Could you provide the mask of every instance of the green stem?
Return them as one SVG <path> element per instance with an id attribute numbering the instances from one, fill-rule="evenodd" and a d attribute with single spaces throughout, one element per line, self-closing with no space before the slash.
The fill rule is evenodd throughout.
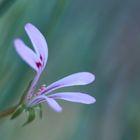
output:
<path id="1" fill-rule="evenodd" d="M 16 111 L 17 107 L 23 103 L 25 96 L 25 95 L 24 93 L 20 100 L 18 104 L 15 106 L 11 108 L 4 111 L 0 112 L 0 118 L 6 117 L 10 115 L 14 112 Z"/>

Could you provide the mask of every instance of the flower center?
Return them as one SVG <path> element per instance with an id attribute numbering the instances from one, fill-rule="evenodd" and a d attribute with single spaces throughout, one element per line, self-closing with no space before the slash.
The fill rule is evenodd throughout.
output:
<path id="1" fill-rule="evenodd" d="M 40 59 L 41 61 L 40 62 L 36 62 L 36 66 L 39 68 L 41 68 L 44 64 L 42 55 L 40 55 Z"/>

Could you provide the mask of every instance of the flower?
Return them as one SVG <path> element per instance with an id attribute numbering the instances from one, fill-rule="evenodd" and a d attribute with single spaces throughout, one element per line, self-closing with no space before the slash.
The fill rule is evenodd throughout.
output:
<path id="1" fill-rule="evenodd" d="M 95 76 L 92 74 L 88 72 L 80 72 L 68 76 L 55 82 L 48 86 L 43 85 L 41 89 L 37 92 L 32 100 L 29 101 L 28 106 L 34 106 L 38 104 L 43 102 L 47 102 L 50 107 L 55 111 L 59 112 L 63 110 L 62 109 L 60 105 L 54 100 L 59 99 L 60 99 L 73 102 L 81 103 L 86 104 L 90 104 L 95 102 L 96 101 L 95 98 L 87 94 L 78 92 L 63 92 L 52 94 L 48 94 L 51 92 L 55 90 L 63 87 L 76 86 L 81 85 L 85 85 L 90 83 L 94 81 L 95 80 Z"/>
<path id="2" fill-rule="evenodd" d="M 48 56 L 48 48 L 47 43 L 44 37 L 40 31 L 34 26 L 30 23 L 27 23 L 25 26 L 25 30 L 31 41 L 33 45 L 35 51 L 32 50 L 20 39 L 19 38 L 15 39 L 14 44 L 15 48 L 17 52 L 24 61 L 31 67 L 36 71 L 36 75 L 33 81 L 27 94 L 26 98 L 31 98 L 33 94 L 35 88 L 40 76 L 46 65 Z"/>
<path id="3" fill-rule="evenodd" d="M 27 23 L 25 26 L 25 30 L 31 41 L 33 45 L 35 52 L 32 50 L 20 39 L 19 38 L 14 41 L 15 48 L 17 52 L 24 61 L 30 66 L 38 73 L 41 73 L 43 70 L 45 68 L 48 56 L 48 48 L 47 43 L 44 37 L 37 28 L 30 23 Z"/>
<path id="4" fill-rule="evenodd" d="M 16 51 L 25 62 L 36 71 L 36 75 L 33 81 L 32 82 L 27 94 L 24 104 L 26 105 L 26 108 L 32 108 L 37 105 L 44 102 L 47 102 L 50 107 L 54 110 L 58 112 L 62 112 L 62 108 L 56 101 L 56 99 L 60 99 L 68 101 L 86 104 L 90 104 L 95 102 L 96 100 L 95 98 L 87 94 L 78 92 L 60 92 L 53 94 L 51 94 L 51 92 L 60 88 L 72 86 L 85 85 L 89 84 L 95 80 L 95 76 L 91 73 L 87 72 L 81 72 L 70 75 L 63 78 L 55 82 L 48 86 L 44 85 L 43 84 L 36 94 L 35 91 L 36 85 L 40 77 L 40 76 L 44 69 L 46 65 L 48 56 L 48 48 L 47 43 L 44 37 L 40 31 L 33 25 L 31 23 L 27 23 L 25 26 L 25 30 L 31 41 L 34 48 L 34 51 L 27 47 L 24 42 L 20 39 L 15 39 L 14 44 Z"/>

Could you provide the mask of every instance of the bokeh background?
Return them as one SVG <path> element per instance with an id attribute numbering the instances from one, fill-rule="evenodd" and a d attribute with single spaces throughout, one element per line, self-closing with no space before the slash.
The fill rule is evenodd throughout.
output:
<path id="1" fill-rule="evenodd" d="M 23 28 L 26 23 L 30 22 L 37 26 L 47 39 L 49 47 L 49 59 L 45 70 L 39 82 L 39 86 L 44 83 L 48 84 L 65 76 L 80 71 L 88 71 L 94 73 L 96 76 L 96 81 L 88 86 L 80 87 L 66 88 L 65 91 L 80 91 L 88 93 L 96 98 L 97 102 L 92 105 L 84 105 L 61 101 L 59 102 L 63 107 L 64 109 L 62 113 L 55 113 L 48 107 L 44 106 L 43 111 L 44 113 L 42 121 L 37 117 L 34 122 L 25 127 L 21 127 L 27 117 L 23 115 L 12 121 L 10 121 L 8 117 L 0 119 L 0 140 L 140 140 L 140 60 L 140 0 L 53 0 L 0 0 L 0 112 L 16 104 L 20 99 L 24 90 L 27 86 L 30 80 L 34 77 L 35 73 L 29 66 L 24 63 L 16 53 L 13 47 L 13 40 L 17 37 L 21 37 L 27 44 L 31 46 L 31 44 Z"/>

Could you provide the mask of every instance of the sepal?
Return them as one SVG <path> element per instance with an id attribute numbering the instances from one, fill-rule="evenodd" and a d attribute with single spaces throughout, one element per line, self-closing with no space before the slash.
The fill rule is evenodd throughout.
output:
<path id="1" fill-rule="evenodd" d="M 28 118 L 27 121 L 21 126 L 24 126 L 32 122 L 35 118 L 35 112 L 34 108 L 29 108 L 26 110 L 28 113 Z"/>
<path id="2" fill-rule="evenodd" d="M 38 104 L 35 108 L 35 109 L 39 114 L 39 118 L 42 119 L 43 113 L 42 108 L 42 104 Z"/>

